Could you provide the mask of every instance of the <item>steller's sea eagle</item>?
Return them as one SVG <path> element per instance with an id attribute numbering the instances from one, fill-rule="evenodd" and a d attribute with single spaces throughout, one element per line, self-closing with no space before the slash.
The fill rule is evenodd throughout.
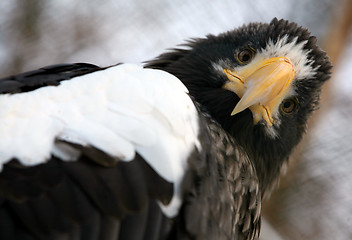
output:
<path id="1" fill-rule="evenodd" d="M 288 21 L 274 19 L 269 24 L 253 23 L 219 35 L 190 40 L 185 44 L 169 51 L 142 66 L 123 64 L 102 68 L 94 65 L 81 63 L 56 65 L 0 79 L 0 239 L 114 240 L 193 239 L 255 239 L 260 227 L 261 202 L 265 193 L 270 192 L 290 154 L 304 133 L 308 116 L 316 109 L 322 84 L 330 77 L 331 64 L 326 54 L 316 44 L 316 38 L 310 35 L 308 30 Z"/>

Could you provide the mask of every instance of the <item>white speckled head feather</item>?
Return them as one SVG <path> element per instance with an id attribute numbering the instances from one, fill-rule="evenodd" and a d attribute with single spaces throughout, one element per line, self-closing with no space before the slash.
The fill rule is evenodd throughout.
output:
<path id="1" fill-rule="evenodd" d="M 265 48 L 261 49 L 261 50 L 257 57 L 262 57 L 267 58 L 283 56 L 289 58 L 295 67 L 295 73 L 296 79 L 312 78 L 316 73 L 316 68 L 312 68 L 313 62 L 308 59 L 308 55 L 309 51 L 304 49 L 304 45 L 308 42 L 307 40 L 297 43 L 297 36 L 292 41 L 288 42 L 288 35 L 285 35 L 274 43 L 275 42 L 270 38 Z"/>

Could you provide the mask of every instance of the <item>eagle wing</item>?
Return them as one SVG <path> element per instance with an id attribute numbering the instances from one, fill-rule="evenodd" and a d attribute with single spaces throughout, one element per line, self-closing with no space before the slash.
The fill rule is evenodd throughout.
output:
<path id="1" fill-rule="evenodd" d="M 163 71 L 147 69 L 134 65 L 123 64 L 104 69 L 88 64 L 67 64 L 48 67 L 0 80 L 0 134 L 0 239 L 160 239 L 170 228 L 169 219 L 176 216 L 182 203 L 182 181 L 188 168 L 188 159 L 201 149 L 198 139 L 198 113 L 184 86 L 177 78 Z"/>

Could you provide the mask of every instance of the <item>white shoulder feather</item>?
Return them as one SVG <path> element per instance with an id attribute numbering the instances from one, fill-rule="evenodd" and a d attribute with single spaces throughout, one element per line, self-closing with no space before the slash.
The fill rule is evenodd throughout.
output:
<path id="1" fill-rule="evenodd" d="M 42 87 L 34 91 L 10 95 L 11 94 L 0 95 L 0 171 L 3 164 L 15 158 L 19 160 L 23 165 L 30 166 L 46 162 L 52 154 L 64 160 L 76 160 L 80 153 L 74 150 L 55 143 L 55 139 L 61 139 L 86 146 L 94 146 L 110 155 L 125 161 L 132 160 L 137 152 L 149 163 L 161 177 L 175 184 L 175 194 L 169 206 L 162 206 L 164 212 L 169 216 L 175 216 L 181 203 L 179 187 L 187 165 L 187 158 L 192 151 L 200 146 L 198 142 L 198 114 L 185 86 L 174 76 L 159 70 L 145 69 L 139 66 L 127 64 L 123 64 L 100 71 L 74 78 L 68 81 L 62 81 L 59 86 Z"/>

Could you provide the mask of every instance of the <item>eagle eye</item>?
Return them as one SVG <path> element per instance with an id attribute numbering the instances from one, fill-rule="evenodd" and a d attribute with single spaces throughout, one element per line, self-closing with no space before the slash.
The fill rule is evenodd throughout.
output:
<path id="1" fill-rule="evenodd" d="M 281 103 L 280 107 L 281 111 L 285 113 L 291 113 L 295 111 L 298 107 L 299 103 L 298 105 L 298 99 L 296 98 L 290 98 L 285 100 Z"/>
<path id="2" fill-rule="evenodd" d="M 253 59 L 255 52 L 253 49 L 249 48 L 247 49 L 245 49 L 239 52 L 237 56 L 237 59 L 240 64 L 246 64 L 248 63 Z"/>

